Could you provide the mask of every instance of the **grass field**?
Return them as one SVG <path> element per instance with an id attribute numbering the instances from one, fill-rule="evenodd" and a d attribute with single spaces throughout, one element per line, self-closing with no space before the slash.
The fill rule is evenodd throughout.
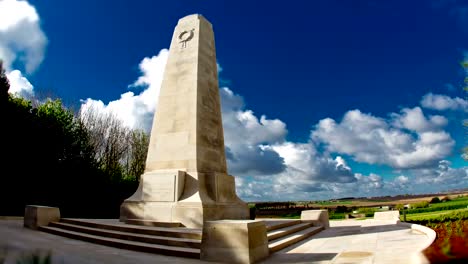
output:
<path id="1" fill-rule="evenodd" d="M 468 209 L 459 209 L 455 210 L 447 210 L 431 212 L 418 213 L 414 214 L 407 214 L 406 217 L 406 221 L 413 221 L 430 220 L 434 220 L 438 218 L 443 215 L 447 215 L 452 213 L 463 212 L 468 212 Z M 404 221 L 404 217 L 402 214 L 400 217 L 400 221 Z"/>
<path id="2" fill-rule="evenodd" d="M 329 205 L 348 205 L 352 204 L 352 201 L 341 201 L 337 202 L 329 201 L 323 201 L 319 202 L 315 202 L 315 204 L 320 205 L 326 206 Z"/>

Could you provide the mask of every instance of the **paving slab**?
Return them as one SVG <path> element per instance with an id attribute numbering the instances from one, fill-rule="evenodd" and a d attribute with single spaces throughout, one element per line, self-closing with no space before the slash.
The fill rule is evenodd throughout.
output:
<path id="1" fill-rule="evenodd" d="M 430 242 L 431 238 L 422 232 L 415 231 L 408 226 L 398 225 L 394 221 L 376 220 L 370 219 L 368 220 L 352 220 L 330 221 L 330 228 L 323 231 L 302 242 L 289 247 L 275 253 L 262 263 L 343 263 L 359 263 L 392 264 L 397 263 L 401 264 L 408 263 L 428 263 L 421 252 Z"/>
<path id="2" fill-rule="evenodd" d="M 323 231 L 303 241 L 274 253 L 267 259 L 259 263 L 265 264 L 274 263 L 373 263 L 378 264 L 397 263 L 401 264 L 408 263 L 427 263 L 420 253 L 431 239 L 425 234 L 414 230 L 407 226 L 396 224 L 390 221 L 364 220 L 345 220 L 341 221 L 330 221 L 330 228 Z M 133 264 L 138 263 L 179 263 L 183 264 L 196 263 L 217 263 L 212 262 L 125 250 L 71 239 L 25 228 L 22 219 L 16 219 L 4 220 L 0 219 L 0 264 L 2 253 L 7 253 L 5 264 L 13 263 L 24 254 L 38 250 L 52 253 L 52 263 L 71 264 L 79 263 L 84 264 L 111 263 Z"/>

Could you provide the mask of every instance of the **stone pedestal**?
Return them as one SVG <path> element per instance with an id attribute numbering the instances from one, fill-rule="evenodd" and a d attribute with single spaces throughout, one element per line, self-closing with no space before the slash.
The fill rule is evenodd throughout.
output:
<path id="1" fill-rule="evenodd" d="M 169 222 L 179 222 L 188 227 L 201 227 L 204 221 L 223 219 L 249 219 L 248 205 L 236 196 L 234 177 L 227 174 L 223 129 L 222 125 L 214 35 L 212 26 L 202 15 L 191 15 L 180 19 L 174 31 L 152 128 L 145 171 L 141 178 L 138 190 L 121 205 L 120 220 L 124 221 L 129 218 L 144 219 Z"/>
<path id="2" fill-rule="evenodd" d="M 326 210 L 305 210 L 301 212 L 301 221 L 313 222 L 315 224 L 319 224 L 323 226 L 327 229 L 330 225 L 329 224 L 329 220 L 328 211 Z"/>
<path id="3" fill-rule="evenodd" d="M 264 222 L 252 220 L 236 221 L 223 220 L 219 221 L 210 221 L 206 222 L 203 228 L 203 235 L 201 249 L 201 260 L 210 261 L 214 261 L 224 263 L 255 263 L 268 257 L 269 255 L 268 243 L 266 227 Z"/>
<path id="4" fill-rule="evenodd" d="M 396 221 L 400 221 L 400 215 L 398 210 L 393 211 L 377 212 L 374 213 L 374 219 L 377 220 L 385 220 Z"/>
<path id="5" fill-rule="evenodd" d="M 32 229 L 36 229 L 40 226 L 47 226 L 51 222 L 60 221 L 60 212 L 59 208 L 35 205 L 27 205 L 25 209 L 24 222 L 24 227 L 30 228 Z"/>

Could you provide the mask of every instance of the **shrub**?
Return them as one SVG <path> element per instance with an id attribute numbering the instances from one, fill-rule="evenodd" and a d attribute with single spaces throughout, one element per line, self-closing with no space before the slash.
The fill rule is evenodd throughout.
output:
<path id="1" fill-rule="evenodd" d="M 432 204 L 436 203 L 440 203 L 442 201 L 438 198 L 440 197 L 433 197 L 430 202 Z"/>
<path id="2" fill-rule="evenodd" d="M 429 202 L 425 201 L 421 201 L 423 202 L 419 202 L 417 203 L 411 204 L 411 209 L 414 209 L 425 208 L 429 207 Z"/>
<path id="3" fill-rule="evenodd" d="M 345 215 L 344 213 L 340 213 L 330 212 L 329 217 L 329 219 L 345 219 Z"/>
<path id="4" fill-rule="evenodd" d="M 423 217 L 413 220 L 407 222 L 419 224 L 426 225 L 429 223 L 439 223 L 452 222 L 464 220 L 468 220 L 468 211 L 464 209 L 464 211 L 451 212 L 451 213 L 440 215 L 436 217 L 426 216 L 428 217 Z"/>
<path id="5" fill-rule="evenodd" d="M 338 206 L 337 206 L 335 210 L 336 213 L 345 213 L 351 211 L 345 206 L 340 206 L 342 205 Z"/>
<path id="6" fill-rule="evenodd" d="M 371 208 L 363 207 L 358 209 L 358 213 L 365 214 L 366 217 L 370 217 L 374 216 L 374 214 L 376 210 L 375 208 Z"/>
<path id="7" fill-rule="evenodd" d="M 447 196 L 443 198 L 442 198 L 441 202 L 447 202 L 452 200 Z"/>

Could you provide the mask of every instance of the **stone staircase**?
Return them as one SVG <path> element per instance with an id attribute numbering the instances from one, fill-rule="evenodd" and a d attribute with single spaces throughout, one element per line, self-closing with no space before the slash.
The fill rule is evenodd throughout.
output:
<path id="1" fill-rule="evenodd" d="M 47 226 L 39 227 L 39 230 L 66 237 L 109 246 L 125 249 L 174 256 L 200 259 L 200 249 L 202 233 L 201 229 L 191 229 L 183 227 L 156 227 L 157 222 L 153 222 L 151 226 L 120 223 L 116 220 L 112 221 L 107 220 L 73 219 L 63 218 L 58 222 L 52 222 Z"/>
<path id="2" fill-rule="evenodd" d="M 323 230 L 324 230 L 324 226 L 314 226 L 314 224 L 309 222 L 303 222 L 299 220 L 282 220 L 278 221 L 265 221 L 267 228 L 268 247 L 271 254 L 292 245 L 310 237 L 314 235 Z"/>
<path id="3" fill-rule="evenodd" d="M 57 235 L 118 248 L 158 254 L 199 259 L 202 234 L 202 229 L 186 228 L 177 223 L 165 223 L 143 220 L 133 220 L 131 219 L 124 223 L 111 219 L 79 219 L 63 218 L 56 222 L 52 222 L 47 226 L 40 226 L 39 230 Z M 265 220 L 267 231 L 268 245 L 270 254 L 292 245 L 313 235 L 324 229 L 322 226 L 315 226 L 311 223 L 305 222 L 298 220 L 275 220 L 271 221 Z"/>

